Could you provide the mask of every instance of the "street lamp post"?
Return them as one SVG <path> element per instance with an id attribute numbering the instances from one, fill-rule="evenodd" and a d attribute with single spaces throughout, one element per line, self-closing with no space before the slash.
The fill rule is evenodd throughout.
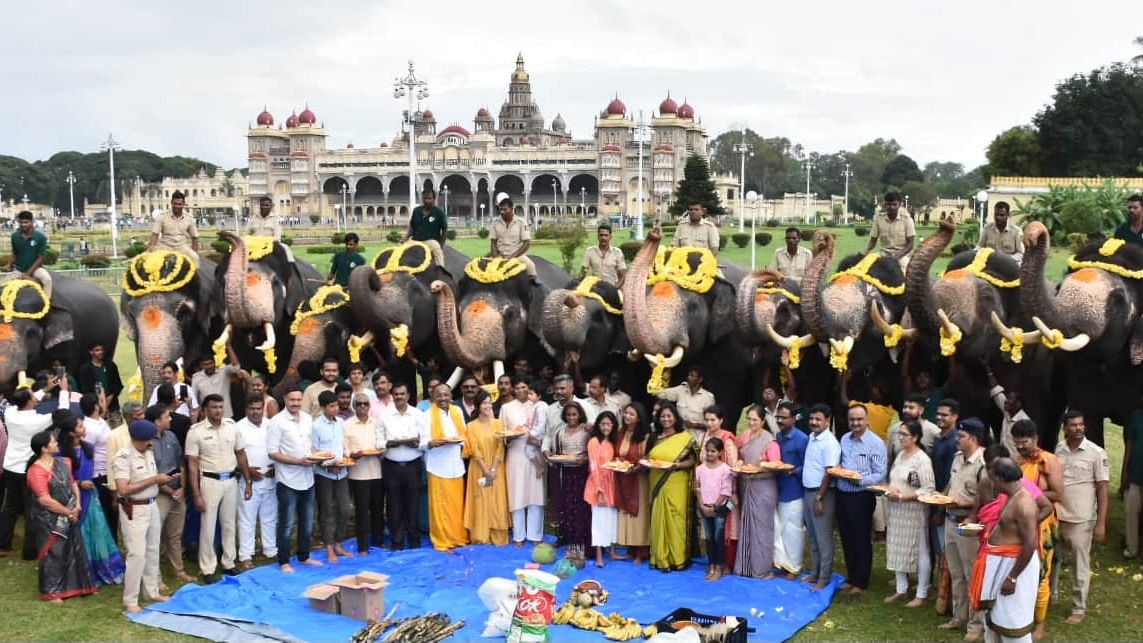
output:
<path id="1" fill-rule="evenodd" d="M 342 229 L 342 220 L 346 215 L 348 187 L 344 182 L 339 190 L 342 196 L 342 202 L 340 212 L 336 219 L 336 228 L 339 233 Z"/>
<path id="2" fill-rule="evenodd" d="M 742 139 L 740 144 L 734 144 L 733 151 L 740 154 L 740 184 L 738 204 L 740 213 L 739 216 L 739 233 L 744 231 L 745 210 L 744 203 L 744 194 L 745 160 L 748 155 L 752 156 L 752 146 L 746 143 L 745 126 L 741 132 Z"/>
<path id="3" fill-rule="evenodd" d="M 553 196 L 553 206 L 550 214 L 551 214 L 553 221 L 557 219 L 556 214 L 556 210 L 558 206 L 558 182 L 557 178 L 552 180 Z"/>
<path id="4" fill-rule="evenodd" d="M 409 165 L 409 208 L 410 216 L 416 204 L 416 174 L 415 127 L 414 98 L 421 100 L 429 96 L 427 82 L 416 78 L 414 71 L 414 64 L 411 59 L 408 63 L 408 72 L 405 77 L 395 79 L 394 88 L 394 99 L 408 96 L 408 107 L 405 113 L 404 121 L 408 130 Z"/>
<path id="5" fill-rule="evenodd" d="M 802 165 L 806 175 L 806 204 L 804 216 L 804 224 L 810 224 L 810 184 L 812 172 L 815 166 L 813 162 L 807 159 Z"/>
<path id="6" fill-rule="evenodd" d="M 756 207 L 760 205 L 758 193 L 752 190 L 745 195 L 745 199 L 750 205 L 752 211 L 751 222 L 751 235 L 750 239 L 751 257 L 751 270 L 754 270 L 756 266 L 756 248 L 757 244 L 755 240 L 757 213 Z"/>
<path id="7" fill-rule="evenodd" d="M 25 209 L 27 209 L 28 205 L 29 201 L 30 202 L 29 198 L 26 193 L 23 196 L 21 201 L 24 208 Z"/>
<path id="8" fill-rule="evenodd" d="M 109 133 L 107 140 L 101 144 L 101 149 L 109 152 L 110 199 L 109 210 L 109 216 L 111 229 L 112 251 L 112 257 L 118 258 L 117 248 L 118 232 L 118 226 L 116 208 L 115 174 L 114 161 L 114 153 L 120 148 L 118 142 L 114 140 L 112 135 Z"/>
<path id="9" fill-rule="evenodd" d="M 983 236 L 983 230 L 985 223 L 985 219 L 987 212 L 986 206 L 988 199 L 988 194 L 986 190 L 981 190 L 976 195 L 976 199 L 978 204 L 979 210 L 978 235 L 978 245 L 980 240 Z"/>
<path id="10" fill-rule="evenodd" d="M 480 228 L 484 226 L 484 212 L 486 205 L 485 203 L 480 203 L 479 206 L 480 211 L 479 224 Z"/>
<path id="11" fill-rule="evenodd" d="M 586 207 L 585 202 L 586 188 L 581 185 L 581 222 L 586 220 Z"/>
<path id="12" fill-rule="evenodd" d="M 848 206 L 849 190 L 849 181 L 853 174 L 850 168 L 850 164 L 845 162 L 845 168 L 842 174 L 844 178 L 844 197 L 843 220 L 844 222 L 848 223 L 849 205 Z"/>
<path id="13" fill-rule="evenodd" d="M 74 221 L 75 216 L 74 199 L 74 185 L 77 180 L 73 172 L 69 170 L 66 180 L 69 185 L 70 214 L 70 218 Z"/>
<path id="14" fill-rule="evenodd" d="M 638 145 L 638 188 L 637 192 L 638 210 L 636 222 L 635 240 L 643 241 L 644 235 L 643 223 L 644 207 L 643 180 L 643 145 L 650 135 L 650 130 L 644 119 L 642 110 L 640 110 L 639 117 L 634 130 L 634 137 Z"/>
<path id="15" fill-rule="evenodd" d="M 449 188 L 446 184 L 441 190 L 444 197 L 443 204 L 443 208 L 445 212 L 447 222 L 448 210 L 448 204 Z"/>

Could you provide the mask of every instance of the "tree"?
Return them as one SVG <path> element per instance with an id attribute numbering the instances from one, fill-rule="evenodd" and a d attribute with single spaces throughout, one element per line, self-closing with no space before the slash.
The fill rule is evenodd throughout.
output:
<path id="1" fill-rule="evenodd" d="M 890 161 L 900 153 L 901 147 L 894 139 L 887 140 L 879 138 L 861 146 L 855 153 L 847 154 L 853 174 L 850 185 L 851 209 L 867 218 L 873 215 L 873 200 L 885 191 L 881 179 L 886 167 Z"/>
<path id="2" fill-rule="evenodd" d="M 799 167 L 801 147 L 782 137 L 764 138 L 747 127 L 744 140 L 752 149 L 752 154 L 746 158 L 745 191 L 754 190 L 766 195 L 779 195 L 783 192 L 799 191 L 800 171 Z M 733 150 L 734 146 L 742 142 L 742 132 L 737 130 L 723 133 L 710 142 L 711 169 L 715 172 L 738 176 L 741 168 L 741 155 Z"/>
<path id="3" fill-rule="evenodd" d="M 911 180 L 904 183 L 900 188 L 901 194 L 909 196 L 909 205 L 911 212 L 928 205 L 932 205 L 936 203 L 938 194 L 933 185 L 922 181 Z"/>
<path id="4" fill-rule="evenodd" d="M 999 135 L 989 144 L 986 154 L 993 175 L 1008 176 L 1024 176 L 1033 177 L 1040 176 L 1040 161 L 1041 153 L 1036 130 L 1028 126 L 1018 126 L 1010 128 Z"/>
<path id="5" fill-rule="evenodd" d="M 722 215 L 724 211 L 720 204 L 720 200 L 713 182 L 710 178 L 710 169 L 705 157 L 695 154 L 688 157 L 684 170 L 684 177 L 678 184 L 675 196 L 675 201 L 669 208 L 669 212 L 676 217 L 681 216 L 686 210 L 689 203 L 693 201 L 701 202 L 709 215 Z"/>
<path id="6" fill-rule="evenodd" d="M 898 154 L 886 165 L 880 178 L 882 186 L 887 189 L 900 188 L 908 182 L 924 182 L 924 176 L 917 164 L 913 159 L 903 154 Z"/>
<path id="7" fill-rule="evenodd" d="M 1132 62 L 1137 66 L 1143 66 L 1143 53 L 1141 53 L 1132 57 Z M 1143 48 L 1143 36 L 1137 36 L 1134 40 L 1134 44 L 1139 48 Z"/>
<path id="8" fill-rule="evenodd" d="M 1087 75 L 1076 75 L 1058 84 L 1052 102 L 1036 115 L 1033 121 L 1038 130 L 1037 138 L 1041 150 L 1040 169 L 1045 176 L 1136 176 L 1143 157 L 1143 74 L 1121 63 L 1090 71 Z"/>

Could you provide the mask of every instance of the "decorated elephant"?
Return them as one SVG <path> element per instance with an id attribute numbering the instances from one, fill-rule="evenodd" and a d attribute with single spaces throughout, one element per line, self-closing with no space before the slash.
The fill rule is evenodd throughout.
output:
<path id="1" fill-rule="evenodd" d="M 504 361 L 519 356 L 526 356 L 534 364 L 541 355 L 549 355 L 542 345 L 541 317 L 544 298 L 552 287 L 567 283 L 569 277 L 566 272 L 542 258 L 530 257 L 536 266 L 537 278 L 534 284 L 525 272 L 525 264 L 513 258 L 480 257 L 467 262 L 457 286 L 458 295 L 445 281 L 434 281 L 429 289 L 436 295 L 436 316 L 437 332 L 446 358 L 459 369 L 481 370 L 492 365 L 492 378 L 483 380 L 490 384 L 504 372 Z"/>
<path id="2" fill-rule="evenodd" d="M 1041 224 L 1033 221 L 1025 229 L 1025 254 L 1021 270 L 1020 298 L 1045 347 L 1063 352 L 1056 360 L 1066 379 L 1067 405 L 1084 413 L 1088 439 L 1103 445 L 1103 419 L 1108 418 L 1123 425 L 1143 393 L 1143 248 L 1117 239 L 1089 242 L 1067 261 L 1068 271 L 1054 294 L 1044 279 L 1044 270 L 1050 247 L 1048 230 Z"/>
<path id="3" fill-rule="evenodd" d="M 38 281 L 27 279 L 15 279 L 4 282 L 0 290 L 0 391 L 9 392 L 16 386 L 28 384 L 27 371 L 33 373 L 48 367 L 56 358 L 72 373 L 77 372 L 80 365 L 88 356 L 88 350 L 93 343 L 105 345 L 109 355 L 113 354 L 118 340 L 118 317 L 114 304 L 105 292 L 95 284 L 57 275 L 53 279 L 53 290 L 50 302 Z"/>
<path id="4" fill-rule="evenodd" d="M 914 252 L 906 273 L 906 300 L 909 314 L 917 330 L 903 330 L 885 320 L 876 307 L 871 311 L 875 322 L 884 335 L 886 346 L 893 346 L 904 336 L 910 337 L 919 330 L 950 364 L 945 393 L 961 403 L 961 417 L 974 416 L 990 419 L 994 428 L 999 428 L 1002 416 L 991 398 L 987 372 L 991 371 L 1006 390 L 1020 392 L 1025 412 L 1044 430 L 1062 409 L 1052 391 L 1052 354 L 1038 345 L 1039 331 L 1023 331 L 1031 325 L 1020 301 L 1020 266 L 1011 256 L 994 252 L 990 247 L 963 251 L 953 257 L 942 275 L 934 283 L 930 275 L 932 264 L 950 243 L 957 226 L 942 220 L 939 230 Z"/>
<path id="5" fill-rule="evenodd" d="M 185 364 L 194 365 L 210 354 L 210 339 L 221 327 L 221 314 L 215 294 L 214 263 L 203 258 L 198 263 L 186 254 L 161 249 L 133 257 L 127 264 L 123 278 L 120 306 L 122 332 L 135 343 L 137 360 L 143 380 L 143 399 L 147 399 L 152 389 L 162 382 L 161 373 L 163 364 L 183 358 Z"/>
<path id="6" fill-rule="evenodd" d="M 360 327 L 350 305 L 350 295 L 341 285 L 322 285 L 307 299 L 302 301 L 292 313 L 288 331 L 292 348 L 286 370 L 271 392 L 280 399 L 300 382 L 299 366 L 306 361 L 320 363 L 326 356 L 335 358 L 343 365 L 349 362 L 360 362 L 360 359 L 349 359 L 347 348 L 348 341 L 352 333 L 359 332 Z"/>
<path id="7" fill-rule="evenodd" d="M 799 400 L 810 402 L 832 399 L 835 372 L 829 365 L 823 353 L 815 348 L 804 350 L 800 338 L 808 335 L 801 311 L 801 281 L 787 278 L 778 271 L 762 270 L 747 274 L 739 284 L 736 295 L 735 326 L 739 341 L 752 349 L 755 367 L 761 369 L 761 382 L 776 383 L 780 376 L 777 368 L 784 352 L 791 372 L 795 374 Z M 813 347 L 815 343 L 810 339 L 808 346 Z"/>
<path id="8" fill-rule="evenodd" d="M 225 344 L 231 343 L 242 364 L 267 374 L 272 381 L 278 379 L 277 360 L 280 354 L 289 355 L 293 338 L 286 333 L 293 313 L 303 301 L 309 298 L 324 280 L 314 267 L 304 262 L 291 263 L 287 248 L 269 237 L 241 237 L 229 231 L 220 231 L 219 238 L 231 244 L 231 251 L 224 256 L 217 268 L 216 278 L 218 282 L 225 327 L 212 345 L 217 362 L 225 361 Z M 239 331 L 241 341 L 231 341 L 231 333 Z"/>
<path id="9" fill-rule="evenodd" d="M 551 291 L 544 300 L 542 316 L 542 332 L 544 340 L 556 351 L 556 360 L 564 370 L 584 376 L 609 373 L 614 370 L 628 370 L 626 355 L 630 348 L 623 321 L 623 305 L 620 291 L 613 285 L 594 276 L 586 276 Z"/>
<path id="10" fill-rule="evenodd" d="M 703 369 L 704 387 L 712 392 L 728 418 L 737 419 L 739 412 L 753 398 L 750 374 L 750 351 L 735 338 L 735 286 L 745 275 L 744 269 L 731 265 L 722 266 L 722 277 L 714 255 L 707 249 L 685 247 L 660 250 L 661 232 L 657 227 L 647 235 L 626 276 L 623 289 L 625 330 L 633 348 L 633 357 L 645 359 L 652 369 L 646 392 L 653 395 L 671 384 L 671 371 L 677 370 L 681 376 L 693 364 Z"/>
<path id="11" fill-rule="evenodd" d="M 350 337 L 350 361 L 357 361 L 363 349 L 375 343 L 375 337 L 388 337 L 388 347 L 376 352 L 383 355 L 389 355 L 411 366 L 418 359 L 424 360 L 432 356 L 442 357 L 436 322 L 436 296 L 430 289 L 433 282 L 440 281 L 455 290 L 455 275 L 461 275 L 468 259 L 450 246 L 443 247 L 445 266 L 433 263 L 430 248 L 422 242 L 411 241 L 381 251 L 370 265 L 357 267 L 350 275 L 349 283 L 350 305 L 364 331 L 363 335 Z M 392 369 L 400 364 L 387 364 L 385 368 Z"/>

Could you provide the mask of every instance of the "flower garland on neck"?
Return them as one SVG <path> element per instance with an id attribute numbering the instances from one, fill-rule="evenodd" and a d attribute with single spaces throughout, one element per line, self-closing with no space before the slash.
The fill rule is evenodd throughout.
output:
<path id="1" fill-rule="evenodd" d="M 10 323 L 14 318 L 38 320 L 46 316 L 50 309 L 50 301 L 39 282 L 31 279 L 19 278 L 5 283 L 0 294 L 0 315 L 5 323 Z M 31 289 L 37 296 L 42 305 L 39 310 L 27 312 L 15 310 L 16 300 L 20 292 L 25 289 Z"/>

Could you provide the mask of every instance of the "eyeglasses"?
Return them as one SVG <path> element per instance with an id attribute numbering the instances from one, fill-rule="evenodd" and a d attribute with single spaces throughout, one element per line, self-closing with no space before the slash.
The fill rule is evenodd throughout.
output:
<path id="1" fill-rule="evenodd" d="M 370 402 L 356 402 L 355 401 L 354 406 L 359 407 L 366 407 L 370 406 Z"/>

